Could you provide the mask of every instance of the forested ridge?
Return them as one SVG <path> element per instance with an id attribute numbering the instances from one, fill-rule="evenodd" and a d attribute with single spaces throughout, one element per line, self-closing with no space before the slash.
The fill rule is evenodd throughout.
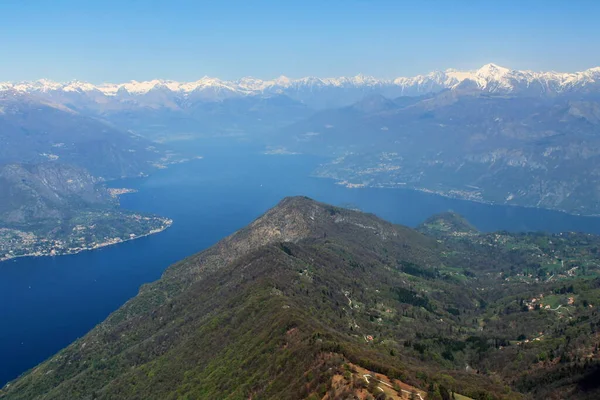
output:
<path id="1" fill-rule="evenodd" d="M 373 215 L 334 207 L 299 196 L 285 200 L 247 227 L 198 254 L 169 267 L 160 281 L 142 287 L 139 294 L 81 339 L 1 389 L 1 399 L 312 399 L 395 398 L 452 399 L 591 398 L 598 398 L 600 367 L 598 349 L 600 286 L 598 259 L 599 237 L 585 234 L 479 233 L 457 214 L 443 214 L 430 218 L 416 230 L 383 221 Z"/>

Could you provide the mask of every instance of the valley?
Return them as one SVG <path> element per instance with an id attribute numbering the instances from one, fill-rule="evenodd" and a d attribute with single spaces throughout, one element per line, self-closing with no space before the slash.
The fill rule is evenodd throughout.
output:
<path id="1" fill-rule="evenodd" d="M 40 1 L 0 3 L 3 62 L 0 66 L 0 400 L 600 400 L 600 101 L 599 2 L 568 4 L 544 0 L 491 2 L 345 1 L 196 2 L 190 1 Z"/>
<path id="2" fill-rule="evenodd" d="M 408 79 L 380 80 L 368 77 L 221 81 L 209 77 L 193 83 L 158 81 L 98 85 L 44 81 L 0 85 L 0 139 L 8 145 L 0 155 L 0 259 L 5 282 L 0 281 L 0 303 L 24 305 L 0 313 L 10 327 L 0 335 L 0 356 L 13 361 L 0 369 L 1 399 L 50 398 L 293 398 L 328 399 L 354 397 L 511 399 L 597 396 L 599 275 L 597 218 L 582 217 L 599 214 L 597 69 L 563 74 L 511 70 L 490 64 L 471 72 L 446 71 Z M 357 208 L 407 226 L 394 225 Z"/>
<path id="3" fill-rule="evenodd" d="M 522 71 L 487 63 L 477 70 L 463 71 L 450 69 L 417 76 L 382 79 L 366 76 L 327 78 L 308 77 L 296 79 L 284 77 L 268 80 L 249 78 L 226 80 L 208 77 L 192 82 L 161 80 L 94 85 L 90 83 L 42 81 L 0 84 L 0 123 L 4 124 L 3 138 L 15 151 L 0 155 L 0 162 L 62 162 L 85 167 L 95 176 L 110 179 L 143 174 L 180 160 L 194 158 L 197 154 L 173 152 L 171 145 L 182 142 L 200 142 L 217 138 L 227 138 L 233 143 L 242 142 L 252 146 L 259 144 L 270 154 L 301 154 L 325 156 L 330 159 L 312 173 L 318 176 L 331 178 L 354 187 L 405 187 L 479 202 L 546 208 L 584 215 L 599 215 L 600 193 L 599 173 L 600 147 L 596 133 L 600 123 L 598 103 L 600 68 L 569 73 Z M 44 136 L 25 136 L 36 140 L 21 140 L 18 132 L 35 132 L 42 129 L 48 133 Z"/>

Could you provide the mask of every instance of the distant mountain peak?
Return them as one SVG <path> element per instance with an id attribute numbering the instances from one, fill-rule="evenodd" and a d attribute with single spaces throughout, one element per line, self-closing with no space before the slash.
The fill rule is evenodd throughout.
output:
<path id="1" fill-rule="evenodd" d="M 510 69 L 499 65 L 494 63 L 488 63 L 484 65 L 477 71 L 487 71 L 491 70 L 493 71 L 495 70 L 500 71 L 504 71 L 508 72 L 511 70 Z"/>
<path id="2" fill-rule="evenodd" d="M 477 75 L 488 77 L 498 77 L 503 76 L 511 72 L 511 70 L 507 68 L 499 66 L 493 63 L 488 63 L 477 70 Z"/>

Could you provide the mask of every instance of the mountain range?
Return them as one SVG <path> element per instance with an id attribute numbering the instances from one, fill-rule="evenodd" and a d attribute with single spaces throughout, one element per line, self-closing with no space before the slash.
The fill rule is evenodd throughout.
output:
<path id="1" fill-rule="evenodd" d="M 95 178 L 109 179 L 144 174 L 184 158 L 168 148 L 169 142 L 219 137 L 268 146 L 270 153 L 303 153 L 331 157 L 315 174 L 352 186 L 407 187 L 475 201 L 550 208 L 581 214 L 600 214 L 600 140 L 597 134 L 600 124 L 600 67 L 573 73 L 519 71 L 488 64 L 477 70 L 469 71 L 447 70 L 414 77 L 383 80 L 360 75 L 350 78 L 314 78 L 261 80 L 252 78 L 229 81 L 207 78 L 185 83 L 163 80 L 97 85 L 81 82 L 58 83 L 45 81 L 0 84 L 0 164 L 56 162 L 84 168 Z"/>
<path id="2" fill-rule="evenodd" d="M 562 399 L 566 398 L 595 399 L 600 392 L 599 316 L 596 310 L 600 297 L 597 258 L 600 237 L 582 234 L 480 233 L 459 215 L 450 213 L 433 216 L 415 230 L 386 222 L 373 215 L 331 206 L 302 197 L 287 198 L 246 227 L 206 250 L 170 266 L 159 281 L 143 286 L 138 294 L 86 335 L 0 390 L 0 399 L 301 399 Z"/>
<path id="3" fill-rule="evenodd" d="M 596 68 L 580 74 L 533 73 L 509 70 L 489 65 L 475 72 L 458 75 L 465 79 L 443 77 L 448 85 L 438 91 L 432 85 L 423 95 L 387 97 L 380 93 L 372 93 L 349 105 L 316 111 L 310 116 L 278 130 L 270 139 L 270 146 L 283 152 L 313 154 L 331 158 L 315 171 L 315 175 L 335 179 L 346 186 L 404 187 L 422 190 L 452 197 L 490 203 L 549 208 L 587 215 L 600 213 L 600 147 L 600 101 Z"/>
<path id="4" fill-rule="evenodd" d="M 365 92 L 377 91 L 389 97 L 420 95 L 458 87 L 462 85 L 473 85 L 484 92 L 491 93 L 520 93 L 534 95 L 543 94 L 552 95 L 583 91 L 591 91 L 598 90 L 600 86 L 600 67 L 593 68 L 580 72 L 570 73 L 525 71 L 513 70 L 490 63 L 476 70 L 462 71 L 451 69 L 410 77 L 400 77 L 393 79 L 380 79 L 370 76 L 359 75 L 352 77 L 324 78 L 308 77 L 293 79 L 283 76 L 270 80 L 265 80 L 248 77 L 229 81 L 211 77 L 205 77 L 193 82 L 179 82 L 171 80 L 132 81 L 127 83 L 107 83 L 96 85 L 86 82 L 76 81 L 61 83 L 46 80 L 13 83 L 9 82 L 0 83 L 0 91 L 14 90 L 18 92 L 33 93 L 56 99 L 86 99 L 91 102 L 104 103 L 113 99 L 126 100 L 132 98 L 159 97 L 159 94 L 170 94 L 182 99 L 211 100 L 215 101 L 233 97 L 256 95 L 284 94 L 310 105 L 314 102 L 324 104 L 323 102 L 310 101 L 315 93 L 341 90 Z"/>
<path id="5" fill-rule="evenodd" d="M 9 82 L 0 83 L 0 92 L 4 97 L 25 96 L 107 122 L 117 128 L 159 141 L 220 135 L 225 136 L 262 135 L 266 132 L 272 132 L 308 117 L 315 111 L 348 106 L 372 95 L 381 95 L 392 100 L 399 97 L 431 95 L 446 91 L 459 92 L 467 91 L 500 96 L 597 98 L 600 87 L 600 68 L 592 68 L 582 72 L 568 73 L 520 71 L 489 64 L 472 71 L 445 70 L 408 78 L 382 79 L 361 75 L 353 77 L 326 78 L 308 77 L 297 79 L 282 77 L 271 80 L 248 78 L 230 81 L 207 77 L 194 82 L 181 82 L 157 79 L 141 82 L 94 84 L 77 81 L 62 83 L 46 80 L 13 83 Z"/>
<path id="6" fill-rule="evenodd" d="M 600 106 L 596 101 L 558 96 L 550 99 L 499 95 L 486 95 L 470 91 L 446 91 L 437 94 L 418 97 L 404 97 L 392 100 L 376 94 L 351 106 L 321 111 L 280 131 L 270 140 L 288 151 L 331 157 L 314 173 L 318 176 L 332 178 L 348 186 L 404 187 L 434 192 L 446 196 L 485 202 L 557 209 L 580 214 L 600 214 L 600 135 Z"/>

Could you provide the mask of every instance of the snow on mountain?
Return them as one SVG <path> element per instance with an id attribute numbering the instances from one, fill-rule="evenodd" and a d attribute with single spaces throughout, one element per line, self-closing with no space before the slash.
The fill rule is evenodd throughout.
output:
<path id="1" fill-rule="evenodd" d="M 63 84 L 52 81 L 45 79 L 41 79 L 36 81 L 30 82 L 21 82 L 12 84 L 12 89 L 22 92 L 47 92 L 55 90 L 59 90 L 62 88 Z"/>
<path id="2" fill-rule="evenodd" d="M 61 87 L 62 90 L 68 92 L 89 92 L 98 90 L 98 88 L 94 85 L 90 83 L 78 81 L 72 81 L 65 84 Z"/>
<path id="3" fill-rule="evenodd" d="M 361 74 L 353 77 L 324 78 L 308 77 L 293 79 L 283 76 L 270 80 L 245 77 L 232 82 L 210 77 L 204 77 L 194 82 L 180 82 L 168 80 L 133 81 L 119 84 L 109 83 L 97 85 L 79 81 L 60 83 L 44 79 L 31 82 L 0 82 L 0 91 L 13 90 L 20 92 L 44 94 L 58 91 L 86 93 L 91 92 L 99 92 L 107 96 L 130 95 L 142 95 L 158 89 L 165 89 L 184 96 L 198 95 L 203 92 L 211 93 L 210 99 L 220 99 L 233 96 L 296 92 L 312 92 L 330 89 L 373 89 L 384 88 L 396 95 L 417 95 L 457 88 L 466 81 L 483 91 L 493 93 L 516 93 L 529 91 L 533 93 L 558 93 L 585 88 L 589 86 L 600 86 L 600 67 L 592 68 L 585 71 L 572 73 L 522 71 L 510 69 L 493 64 L 488 64 L 476 70 L 462 71 L 451 69 L 410 77 L 401 77 L 391 80 L 383 80 Z"/>

